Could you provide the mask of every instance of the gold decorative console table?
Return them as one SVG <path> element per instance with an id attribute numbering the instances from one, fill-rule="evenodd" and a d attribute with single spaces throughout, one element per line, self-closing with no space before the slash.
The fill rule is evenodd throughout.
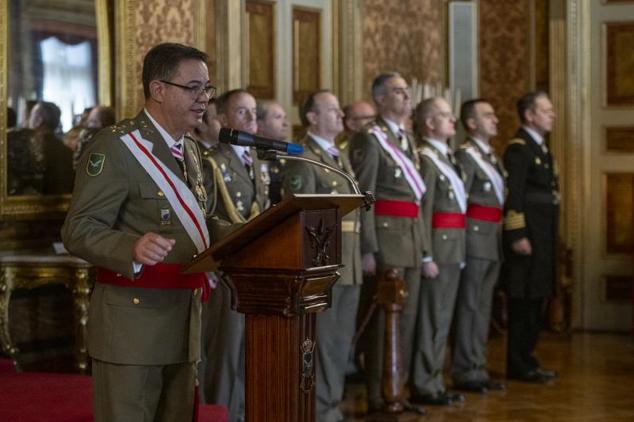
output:
<path id="1" fill-rule="evenodd" d="M 93 267 L 85 261 L 68 255 L 12 255 L 10 256 L 0 256 L 0 342 L 3 351 L 15 361 L 20 350 L 11 342 L 9 318 L 9 304 L 13 291 L 19 289 L 32 289 L 51 284 L 61 284 L 65 286 L 71 291 L 73 296 L 76 337 L 75 352 L 76 367 L 80 373 L 85 373 L 88 367 L 88 358 L 86 344 L 86 328 L 90 293 L 94 279 Z"/>

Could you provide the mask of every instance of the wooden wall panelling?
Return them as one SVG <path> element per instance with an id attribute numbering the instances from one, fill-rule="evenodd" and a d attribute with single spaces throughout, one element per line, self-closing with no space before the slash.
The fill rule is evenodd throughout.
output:
<path id="1" fill-rule="evenodd" d="M 303 103 L 308 94 L 321 89 L 321 80 L 320 76 L 321 62 L 321 12 L 317 10 L 312 10 L 304 8 L 293 7 L 292 13 L 293 29 L 293 56 L 292 60 L 293 72 L 293 103 L 299 105 Z"/>
<path id="2" fill-rule="evenodd" d="M 634 154 L 634 126 L 604 126 L 603 131 L 604 148 L 606 153 L 625 153 Z"/>
<path id="3" fill-rule="evenodd" d="M 604 24 L 603 30 L 605 62 L 604 82 L 605 84 L 605 106 L 634 106 L 634 78 L 631 76 L 634 69 L 634 54 L 632 54 L 632 50 L 634 43 L 634 22 L 610 22 Z"/>
<path id="4" fill-rule="evenodd" d="M 276 29 L 275 6 L 272 2 L 250 0 L 246 2 L 246 34 L 248 77 L 247 90 L 259 99 L 272 99 L 276 98 L 275 79 L 276 64 L 275 59 L 276 55 L 275 50 L 276 43 L 275 38 Z"/>
<path id="5" fill-rule="evenodd" d="M 606 226 L 605 235 L 605 254 L 630 254 L 634 247 L 633 236 L 634 229 L 632 226 L 632 215 L 634 215 L 634 173 L 614 173 L 605 173 L 605 203 L 606 217 L 605 222 Z"/>

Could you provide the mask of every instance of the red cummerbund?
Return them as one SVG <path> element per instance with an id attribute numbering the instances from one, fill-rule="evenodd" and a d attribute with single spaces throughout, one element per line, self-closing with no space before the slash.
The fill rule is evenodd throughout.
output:
<path id="1" fill-rule="evenodd" d="M 467 211 L 467 217 L 473 219 L 487 221 L 496 223 L 500 222 L 503 216 L 503 212 L 501 208 L 497 207 L 493 207 L 483 206 L 475 204 L 469 204 Z"/>
<path id="2" fill-rule="evenodd" d="M 182 273 L 183 264 L 173 264 L 159 263 L 155 265 L 144 265 L 140 277 L 132 280 L 114 272 L 103 268 L 98 268 L 96 278 L 97 282 L 127 287 L 163 289 L 202 289 L 202 300 L 206 301 L 208 297 L 210 288 L 205 273 Z"/>
<path id="3" fill-rule="evenodd" d="M 465 214 L 459 213 L 438 212 L 434 212 L 432 218 L 432 228 L 455 228 L 453 229 L 465 228 L 466 218 Z"/>
<path id="4" fill-rule="evenodd" d="M 417 218 L 419 215 L 419 205 L 414 202 L 391 200 L 377 200 L 374 204 L 374 215 L 385 216 Z"/>

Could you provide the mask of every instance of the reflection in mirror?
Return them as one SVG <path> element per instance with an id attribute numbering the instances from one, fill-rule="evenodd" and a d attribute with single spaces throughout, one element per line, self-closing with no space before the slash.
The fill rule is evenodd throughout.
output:
<path id="1" fill-rule="evenodd" d="M 7 195 L 57 195 L 71 192 L 74 175 L 73 154 L 79 144 L 94 132 L 86 129 L 86 123 L 90 109 L 99 103 L 98 76 L 97 26 L 94 0 L 8 0 L 8 57 L 7 106 L 15 112 L 15 122 L 8 121 L 7 142 Z M 12 112 L 8 111 L 9 119 Z"/>

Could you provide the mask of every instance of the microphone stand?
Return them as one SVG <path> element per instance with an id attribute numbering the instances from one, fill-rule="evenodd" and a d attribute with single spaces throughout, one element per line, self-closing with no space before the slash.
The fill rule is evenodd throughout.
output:
<path id="1" fill-rule="evenodd" d="M 340 175 L 346 179 L 354 190 L 355 194 L 364 196 L 364 208 L 369 211 L 375 200 L 373 193 L 369 191 L 362 194 L 355 180 L 347 173 L 341 170 L 326 164 L 301 156 L 285 154 L 278 151 L 273 150 L 257 149 L 257 154 L 259 159 L 267 161 L 275 161 L 281 159 L 293 161 L 303 161 L 332 171 Z"/>

